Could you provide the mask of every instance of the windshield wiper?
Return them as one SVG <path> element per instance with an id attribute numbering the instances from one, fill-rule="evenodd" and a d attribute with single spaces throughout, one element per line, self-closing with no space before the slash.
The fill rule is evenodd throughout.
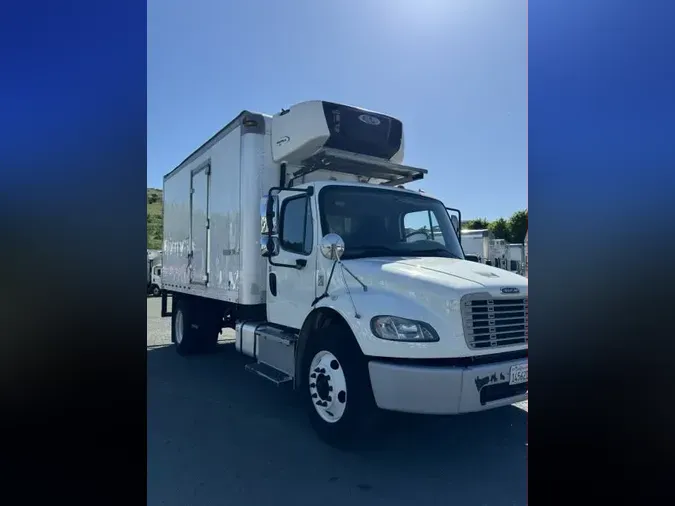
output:
<path id="1" fill-rule="evenodd" d="M 361 246 L 350 248 L 353 251 L 346 251 L 343 258 L 355 258 L 377 254 L 391 256 L 402 256 L 401 251 L 390 248 L 385 246 L 380 246 L 375 245 L 371 246 Z"/>
<path id="2" fill-rule="evenodd" d="M 451 252 L 444 248 L 433 248 L 415 251 L 408 249 L 404 250 L 391 248 L 386 246 L 374 246 L 362 246 L 351 248 L 351 251 L 346 251 L 343 258 L 348 259 L 353 259 L 361 257 L 366 257 L 374 255 L 405 257 L 413 257 L 417 256 L 422 257 L 432 255 L 437 255 L 441 253 L 443 257 L 447 257 L 461 259 L 461 257 Z"/>
<path id="3" fill-rule="evenodd" d="M 421 250 L 416 253 L 419 256 L 426 256 L 426 254 L 436 254 L 443 253 L 445 257 L 449 257 L 459 259 L 461 259 L 461 257 L 451 252 L 444 248 L 433 248 L 429 249 Z"/>

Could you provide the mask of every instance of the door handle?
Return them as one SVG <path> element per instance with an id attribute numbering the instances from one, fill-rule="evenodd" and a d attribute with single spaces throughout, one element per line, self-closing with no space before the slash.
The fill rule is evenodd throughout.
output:
<path id="1" fill-rule="evenodd" d="M 302 268 L 306 266 L 307 264 L 307 260 L 305 259 L 296 259 L 295 263 L 298 268 Z"/>

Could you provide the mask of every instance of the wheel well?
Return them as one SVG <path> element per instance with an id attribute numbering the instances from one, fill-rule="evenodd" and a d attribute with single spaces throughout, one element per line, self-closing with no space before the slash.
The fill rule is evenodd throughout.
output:
<path id="1" fill-rule="evenodd" d="M 305 350 L 310 338 L 316 330 L 326 327 L 336 325 L 344 326 L 347 331 L 353 336 L 351 329 L 345 319 L 336 310 L 329 308 L 319 308 L 312 311 L 305 320 L 299 334 L 296 350 L 295 369 L 295 387 L 300 386 L 301 370 Z"/>

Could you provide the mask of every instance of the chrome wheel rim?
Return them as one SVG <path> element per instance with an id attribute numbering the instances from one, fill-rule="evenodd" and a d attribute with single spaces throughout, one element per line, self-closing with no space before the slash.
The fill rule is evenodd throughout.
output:
<path id="1" fill-rule="evenodd" d="M 335 355 L 327 351 L 320 351 L 312 358 L 309 374 L 309 389 L 312 403 L 318 415 L 327 423 L 336 423 L 343 417 L 347 406 L 347 387 L 345 374 L 342 365 Z"/>

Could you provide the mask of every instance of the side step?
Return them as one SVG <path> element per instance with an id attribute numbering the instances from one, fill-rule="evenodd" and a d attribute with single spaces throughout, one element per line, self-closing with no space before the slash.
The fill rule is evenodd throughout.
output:
<path id="1" fill-rule="evenodd" d="M 293 378 L 285 373 L 266 364 L 258 362 L 259 363 L 246 364 L 245 370 L 252 372 L 274 383 L 278 386 L 285 383 L 292 381 Z"/>

